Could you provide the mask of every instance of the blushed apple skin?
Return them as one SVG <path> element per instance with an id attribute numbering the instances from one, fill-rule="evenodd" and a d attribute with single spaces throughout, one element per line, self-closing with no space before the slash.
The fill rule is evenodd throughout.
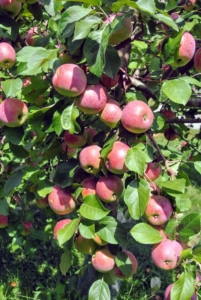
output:
<path id="1" fill-rule="evenodd" d="M 194 37 L 188 32 L 184 32 L 182 36 L 176 59 L 174 62 L 170 63 L 171 66 L 175 68 L 177 68 L 185 65 L 193 58 L 195 51 L 196 47 L 196 43 Z"/>
<path id="2" fill-rule="evenodd" d="M 38 27 L 36 26 L 31 28 L 30 28 L 27 33 L 25 37 L 25 40 L 29 46 L 33 46 L 35 44 L 36 38 L 33 37 L 38 35 Z M 37 2 L 39 0 L 35 1 Z"/>
<path id="3" fill-rule="evenodd" d="M 66 225 L 70 223 L 71 221 L 71 219 L 65 219 L 58 221 L 55 226 L 53 232 L 54 237 L 57 241 L 58 240 L 58 236 L 57 233 L 59 229 L 63 229 L 65 226 Z"/>
<path id="4" fill-rule="evenodd" d="M 180 257 L 180 253 L 182 249 L 183 250 L 182 246 L 178 242 L 174 240 L 164 239 L 159 243 L 154 245 L 151 252 L 151 257 L 155 265 L 160 268 L 166 270 L 171 270 L 176 268 Z"/>
<path id="5" fill-rule="evenodd" d="M 123 174 L 129 171 L 125 164 L 125 158 L 127 154 L 127 151 L 131 148 L 123 142 L 117 141 L 116 142 L 115 141 L 111 150 L 108 154 L 105 160 L 105 164 L 108 170 L 113 173 L 116 174 Z"/>
<path id="6" fill-rule="evenodd" d="M 149 181 L 154 181 L 160 176 L 162 172 L 162 168 L 161 165 L 153 162 L 151 162 L 147 164 L 147 167 L 145 173 L 145 179 Z"/>
<path id="7" fill-rule="evenodd" d="M 75 239 L 74 244 L 76 249 L 80 252 L 86 255 L 89 254 L 90 254 L 94 253 L 95 249 L 96 249 L 97 245 L 94 241 L 93 239 L 88 239 L 84 238 L 81 234 Z"/>
<path id="8" fill-rule="evenodd" d="M 194 66 L 197 72 L 201 72 L 201 48 L 199 48 L 196 52 L 194 56 Z"/>
<path id="9" fill-rule="evenodd" d="M 123 183 L 121 179 L 115 175 L 109 175 L 106 177 L 107 176 L 100 177 L 96 185 L 96 193 L 97 195 L 102 201 L 107 202 L 113 202 L 119 199 L 123 191 Z"/>
<path id="10" fill-rule="evenodd" d="M 116 264 L 113 270 L 113 272 L 114 276 L 120 279 L 123 279 L 131 277 L 132 275 L 136 273 L 138 267 L 138 263 L 136 258 L 130 251 L 126 250 L 122 250 L 122 252 L 126 254 L 129 258 L 131 260 L 132 266 L 131 272 L 129 276 L 125 276 Z"/>
<path id="11" fill-rule="evenodd" d="M 9 127 L 18 127 L 24 124 L 28 117 L 28 109 L 26 104 L 22 101 L 18 99 L 14 98 L 6 98 L 0 105 L 0 121 L 5 125 Z"/>
<path id="12" fill-rule="evenodd" d="M 22 230 L 22 235 L 27 236 L 28 234 L 29 236 L 31 232 L 30 229 L 34 227 L 33 226 L 31 222 L 25 221 L 26 222 L 22 222 L 22 223 L 24 227 L 23 232 Z"/>
<path id="13" fill-rule="evenodd" d="M 146 132 L 150 127 L 151 127 L 154 120 L 154 116 L 152 111 L 150 107 L 144 102 L 140 100 L 134 100 L 136 101 L 132 101 L 125 105 L 123 109 L 121 120 L 121 122 L 124 128 L 130 132 L 135 133 L 137 134 Z"/>
<path id="14" fill-rule="evenodd" d="M 164 298 L 164 300 L 171 300 L 170 296 L 171 290 L 173 286 L 173 283 L 169 285 L 168 286 L 165 291 Z M 197 300 L 197 298 L 196 291 L 191 298 L 191 300 Z"/>
<path id="15" fill-rule="evenodd" d="M 101 111 L 102 111 L 106 104 L 107 100 L 107 94 L 105 89 L 101 84 L 98 84 L 94 85 L 87 85 L 86 89 L 85 90 L 75 102 L 79 110 L 87 114 L 95 114 L 100 112 Z"/>
<path id="16" fill-rule="evenodd" d="M 119 104 L 116 100 L 112 99 L 108 99 L 106 104 L 102 111 L 101 112 L 99 116 L 100 120 L 107 125 L 112 128 L 115 128 L 118 124 L 121 119 L 122 114 L 122 110 L 119 105 Z"/>
<path id="17" fill-rule="evenodd" d="M 101 83 L 104 87 L 108 88 L 112 88 L 112 87 L 116 86 L 119 80 L 119 76 L 117 73 L 114 79 L 103 73 L 101 77 Z"/>
<path id="18" fill-rule="evenodd" d="M 4 228 L 8 226 L 8 216 L 2 215 L 0 215 L 0 228 Z"/>
<path id="19" fill-rule="evenodd" d="M 49 206 L 48 199 L 47 195 L 45 198 L 38 199 L 37 198 L 36 203 L 39 208 L 43 209 Z"/>
<path id="20" fill-rule="evenodd" d="M 0 45 L 0 68 L 4 68 L 8 69 L 12 67 L 15 64 L 16 60 L 16 53 L 14 49 L 10 44 L 5 42 L 1 42 Z"/>
<path id="21" fill-rule="evenodd" d="M 93 174 L 95 174 L 99 172 L 101 167 L 101 157 L 100 153 L 101 149 L 99 146 L 95 145 L 91 145 L 82 149 L 79 155 L 79 159 L 81 167 L 88 173 Z"/>
<path id="22" fill-rule="evenodd" d="M 76 148 L 84 146 L 86 143 L 87 135 L 85 131 L 84 130 L 83 134 L 70 134 L 70 133 L 67 129 L 64 133 L 64 140 L 67 145 L 72 148 Z"/>
<path id="23" fill-rule="evenodd" d="M 85 178 L 81 183 L 81 186 L 83 186 L 83 189 L 81 193 L 83 198 L 84 198 L 88 195 L 92 194 L 96 194 L 96 182 L 95 177 L 90 176 L 90 177 Z"/>
<path id="24" fill-rule="evenodd" d="M 92 257 L 92 264 L 94 268 L 98 271 L 102 273 L 105 273 L 110 271 L 114 268 L 115 264 L 115 258 L 110 252 L 107 248 L 102 248 L 104 249 L 97 250 Z"/>
<path id="25" fill-rule="evenodd" d="M 77 150 L 77 148 L 73 148 L 68 146 L 64 141 L 62 144 L 62 150 L 68 155 L 66 156 L 72 157 L 76 154 Z"/>
<path id="26" fill-rule="evenodd" d="M 162 112 L 160 113 L 164 115 L 166 119 L 172 119 L 176 118 L 176 114 L 171 110 L 170 109 L 166 110 L 160 111 Z"/>
<path id="27" fill-rule="evenodd" d="M 158 195 L 151 195 L 151 196 L 146 207 L 144 214 L 146 218 L 151 224 L 156 225 L 161 225 L 166 223 L 172 214 L 173 210 L 171 203 L 166 197 Z"/>
<path id="28" fill-rule="evenodd" d="M 57 92 L 61 94 L 62 95 L 69 97 L 76 97 L 82 94 L 83 93 L 85 89 L 87 84 L 87 80 L 86 76 L 84 72 L 80 67 L 75 64 L 69 64 L 71 63 L 67 64 L 64 64 L 57 68 L 53 76 L 52 81 L 53 86 Z"/>
<path id="29" fill-rule="evenodd" d="M 23 5 L 19 2 L 15 0 L 0 0 L 0 6 L 1 8 L 11 14 L 9 15 L 13 18 L 18 15 L 21 10 L 22 6 Z"/>
<path id="30" fill-rule="evenodd" d="M 59 185 L 55 185 L 57 186 L 54 186 L 51 192 L 48 196 L 48 200 L 50 207 L 55 213 L 59 215 L 63 215 L 71 213 L 75 209 L 76 205 L 76 204 L 72 195 L 70 192 L 71 191 L 66 191 L 62 189 Z"/>

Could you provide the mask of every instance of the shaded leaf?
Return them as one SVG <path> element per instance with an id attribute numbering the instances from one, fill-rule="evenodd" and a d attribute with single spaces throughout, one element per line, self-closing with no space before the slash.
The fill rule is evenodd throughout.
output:
<path id="1" fill-rule="evenodd" d="M 106 209 L 98 198 L 94 195 L 89 195 L 85 197 L 84 202 L 81 206 L 80 209 L 80 213 L 83 217 L 88 219 L 91 220 L 99 220 L 106 216 L 106 215 L 111 211 Z"/>
<path id="2" fill-rule="evenodd" d="M 67 250 L 62 254 L 61 258 L 59 268 L 60 266 L 60 270 L 63 275 L 66 276 L 66 274 L 70 267 L 72 262 L 72 252 L 68 250 Z"/>

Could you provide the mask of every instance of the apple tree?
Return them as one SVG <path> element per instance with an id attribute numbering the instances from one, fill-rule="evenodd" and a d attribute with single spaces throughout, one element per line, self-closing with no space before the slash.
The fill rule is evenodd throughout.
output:
<path id="1" fill-rule="evenodd" d="M 63 250 L 60 266 L 61 273 L 65 276 L 71 266 L 75 249 L 85 255 L 95 274 L 87 293 L 89 299 L 110 299 L 110 286 L 118 278 L 123 280 L 135 275 L 139 266 L 138 257 L 128 249 L 128 240 L 150 250 L 148 255 L 155 265 L 166 272 L 177 271 L 177 279 L 165 291 L 165 299 L 182 300 L 196 299 L 199 288 L 201 255 L 200 227 L 201 213 L 193 209 L 188 189 L 193 182 L 191 176 L 193 170 L 197 177 L 201 175 L 201 160 L 200 129 L 192 131 L 193 124 L 200 124 L 201 52 L 201 1 L 151 0 L 147 1 L 101 0 L 60 1 L 52 0 L 0 0 L 0 141 L 0 184 L 0 226 L 12 240 L 12 251 L 25 248 L 37 247 L 37 240 L 53 239 Z M 33 202 L 46 211 L 47 225 L 42 231 L 34 222 Z"/>

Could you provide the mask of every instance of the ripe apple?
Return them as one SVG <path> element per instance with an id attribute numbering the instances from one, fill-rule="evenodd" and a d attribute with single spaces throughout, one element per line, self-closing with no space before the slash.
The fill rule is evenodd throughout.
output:
<path id="1" fill-rule="evenodd" d="M 90 176 L 90 177 L 85 178 L 81 183 L 81 187 L 82 185 L 83 187 L 81 194 L 83 198 L 83 199 L 88 195 L 92 194 L 96 194 L 96 181 L 95 177 Z"/>
<path id="2" fill-rule="evenodd" d="M 49 206 L 48 200 L 48 196 L 46 196 L 46 197 L 38 199 L 36 199 L 36 204 L 39 208 L 43 209 Z"/>
<path id="3" fill-rule="evenodd" d="M 108 99 L 106 104 L 102 111 L 101 112 L 99 116 L 100 120 L 107 125 L 112 128 L 115 128 L 118 124 L 121 119 L 122 114 L 122 110 L 119 105 L 119 104 L 116 100 L 112 99 Z"/>
<path id="4" fill-rule="evenodd" d="M 192 11 L 194 8 L 195 3 L 196 5 L 197 0 L 188 0 L 184 3 L 186 4 L 183 6 L 186 11 Z"/>
<path id="5" fill-rule="evenodd" d="M 53 235 L 54 233 L 54 237 L 57 241 L 58 240 L 58 236 L 57 234 L 58 230 L 63 229 L 65 226 L 66 225 L 70 223 L 71 221 L 71 219 L 65 219 L 58 221 L 55 226 L 54 228 Z"/>
<path id="6" fill-rule="evenodd" d="M 137 134 L 146 132 L 152 125 L 152 124 L 154 120 L 154 116 L 152 111 L 150 107 L 144 102 L 140 100 L 134 100 L 125 105 L 123 109 L 121 120 L 122 124 L 124 128 L 133 133 L 137 133 Z"/>
<path id="7" fill-rule="evenodd" d="M 151 195 L 151 196 L 146 207 L 144 214 L 147 219 L 151 224 L 156 225 L 161 225 L 165 223 L 166 223 L 172 214 L 173 210 L 171 202 L 166 197 L 158 195 Z"/>
<path id="8" fill-rule="evenodd" d="M 12 18 L 13 18 L 18 15 L 21 10 L 22 6 L 23 5 L 19 2 L 15 0 L 0 0 L 0 6 L 3 10 L 7 11 Z M 0 47 L 1 49 L 1 44 Z"/>
<path id="9" fill-rule="evenodd" d="M 154 245 L 151 252 L 151 256 L 153 261 L 156 266 L 162 269 L 167 270 L 171 270 L 177 267 L 177 263 L 178 263 L 180 257 L 180 253 L 183 248 L 182 247 L 179 242 L 178 242 L 175 240 L 164 239 L 159 243 Z"/>
<path id="10" fill-rule="evenodd" d="M 178 138 L 178 134 L 177 130 L 172 128 L 173 127 L 171 127 L 167 128 L 164 132 L 164 136 L 168 141 L 172 141 Z"/>
<path id="11" fill-rule="evenodd" d="M 130 251 L 126 250 L 122 250 L 122 252 L 126 254 L 129 258 L 132 264 L 132 268 L 130 273 L 129 276 L 125 276 L 118 266 L 115 263 L 115 266 L 113 270 L 113 272 L 114 276 L 120 279 L 125 279 L 130 277 L 134 274 L 136 273 L 138 267 L 138 263 L 136 258 Z"/>
<path id="12" fill-rule="evenodd" d="M 176 68 L 186 65 L 193 57 L 195 52 L 196 47 L 196 43 L 194 37 L 188 32 L 184 32 L 182 36 L 178 52 L 176 55 L 175 61 L 169 64 L 173 67 Z"/>
<path id="13" fill-rule="evenodd" d="M 132 24 L 130 16 L 129 18 L 124 18 L 123 21 L 123 27 L 112 34 L 110 35 L 108 43 L 112 45 L 116 45 L 131 37 L 132 31 Z M 104 21 L 104 23 L 109 23 L 109 24 L 113 22 L 116 17 L 120 17 L 123 16 L 123 13 L 118 13 L 116 14 L 112 14 L 108 15 L 108 16 Z"/>
<path id="14" fill-rule="evenodd" d="M 93 174 L 95 174 L 99 172 L 101 167 L 101 157 L 100 153 L 101 149 L 99 146 L 95 145 L 91 145 L 82 149 L 79 155 L 79 159 L 81 167 L 88 173 Z"/>
<path id="15" fill-rule="evenodd" d="M 36 26 L 31 28 L 30 28 L 25 37 L 25 40 L 29 46 L 33 46 L 35 42 L 39 36 L 38 35 L 38 27 Z M 35 1 L 37 2 L 39 0 Z"/>
<path id="16" fill-rule="evenodd" d="M 90 127 L 86 128 L 85 127 L 85 131 L 87 134 L 87 142 L 89 145 L 96 144 L 97 144 L 97 142 L 93 142 L 93 140 L 94 136 L 98 134 L 98 132 L 94 129 Z"/>
<path id="17" fill-rule="evenodd" d="M 106 176 L 100 177 L 96 185 L 96 193 L 97 195 L 102 201 L 107 202 L 113 202 L 119 199 L 123 191 L 123 183 L 121 179 L 115 175 L 110 175 Z"/>
<path id="18" fill-rule="evenodd" d="M 10 68 L 15 64 L 16 60 L 16 53 L 14 49 L 10 44 L 5 42 L 1 42 L 0 45 L 0 68 Z"/>
<path id="19" fill-rule="evenodd" d="M 75 248 L 80 252 L 86 255 L 89 254 L 90 254 L 94 253 L 95 249 L 96 249 L 97 245 L 93 240 L 94 239 L 88 239 L 84 238 L 80 233 L 76 238 L 74 242 Z"/>
<path id="20" fill-rule="evenodd" d="M 31 230 L 29 229 L 33 228 L 33 226 L 31 222 L 24 221 L 26 222 L 22 222 L 22 224 L 24 227 L 24 228 L 21 234 L 25 236 L 30 234 L 31 232 Z"/>
<path id="21" fill-rule="evenodd" d="M 83 134 L 71 134 L 67 129 L 64 133 L 64 141 L 68 146 L 72 148 L 76 148 L 81 147 L 85 145 L 87 140 L 87 134 L 84 129 Z"/>
<path id="22" fill-rule="evenodd" d="M 27 119 L 28 117 L 28 109 L 26 104 L 22 101 L 15 98 L 6 98 L 0 105 L 0 121 L 5 125 L 9 127 L 18 127 L 23 125 Z"/>
<path id="23" fill-rule="evenodd" d="M 165 110 L 161 111 L 162 112 L 160 113 L 164 115 L 166 119 L 175 119 L 176 118 L 176 114 L 170 109 Z"/>
<path id="24" fill-rule="evenodd" d="M 194 56 L 194 65 L 195 69 L 197 72 L 201 72 L 201 48 L 199 48 L 196 52 Z"/>
<path id="25" fill-rule="evenodd" d="M 97 245 L 98 244 L 100 246 L 104 246 L 108 244 L 109 243 L 105 241 L 99 237 L 97 233 L 94 234 L 95 237 L 93 239 Z"/>
<path id="26" fill-rule="evenodd" d="M 6 228 L 4 227 L 8 226 L 8 216 L 2 215 L 1 213 L 0 218 L 0 228 Z"/>
<path id="27" fill-rule="evenodd" d="M 179 16 L 181 15 L 179 15 L 175 13 L 171 13 L 170 16 L 173 20 L 175 20 L 181 17 Z M 161 24 L 161 28 L 164 30 L 169 30 L 170 28 L 170 27 L 164 24 Z"/>
<path id="28" fill-rule="evenodd" d="M 118 141 L 114 142 L 114 143 L 112 148 L 105 159 L 105 164 L 108 170 L 113 173 L 116 174 L 123 174 L 129 171 L 125 164 L 125 160 L 127 153 L 127 152 L 130 148 L 128 145 L 122 142 Z"/>
<path id="29" fill-rule="evenodd" d="M 160 164 L 152 162 L 151 162 L 147 164 L 147 168 L 146 169 L 144 178 L 149 181 L 154 181 L 161 175 L 162 171 L 162 166 Z"/>
<path id="30" fill-rule="evenodd" d="M 165 291 L 164 298 L 164 300 L 171 300 L 170 293 L 171 295 L 171 290 L 173 286 L 173 283 L 169 285 L 168 286 Z M 190 300 L 197 300 L 197 298 L 196 291 L 191 298 Z"/>
<path id="31" fill-rule="evenodd" d="M 64 141 L 62 144 L 62 150 L 68 155 L 66 156 L 72 157 L 76 154 L 77 150 L 77 148 L 72 148 L 68 146 Z"/>
<path id="32" fill-rule="evenodd" d="M 85 90 L 75 102 L 79 110 L 87 114 L 94 114 L 98 113 L 103 110 L 104 106 L 105 107 L 107 100 L 107 94 L 105 88 L 100 84 L 97 84 L 93 85 L 87 85 L 86 89 Z"/>
<path id="33" fill-rule="evenodd" d="M 50 207 L 56 214 L 61 215 L 69 214 L 70 213 L 75 209 L 76 205 L 75 201 L 70 191 L 62 189 L 59 185 L 55 185 L 52 190 L 50 194 L 48 196 L 48 200 Z"/>
<path id="34" fill-rule="evenodd" d="M 181 147 L 184 147 L 188 145 L 187 141 L 182 141 Z"/>
<path id="35" fill-rule="evenodd" d="M 97 250 L 92 257 L 92 264 L 94 268 L 98 271 L 102 273 L 105 273 L 110 271 L 114 268 L 115 264 L 115 256 L 111 254 L 109 250 L 107 248 L 103 248 L 98 250 Z"/>
<path id="36" fill-rule="evenodd" d="M 101 83 L 104 87 L 108 88 L 112 88 L 112 87 L 116 86 L 119 81 L 119 76 L 117 73 L 114 79 L 103 73 L 101 77 Z"/>
<path id="37" fill-rule="evenodd" d="M 69 97 L 76 97 L 82 94 L 83 93 L 85 89 L 87 84 L 87 80 L 86 76 L 84 72 L 80 67 L 75 64 L 69 64 L 71 63 L 67 64 L 64 64 L 57 68 L 53 76 L 52 81 L 53 86 L 57 92 L 61 94 L 62 95 Z"/>

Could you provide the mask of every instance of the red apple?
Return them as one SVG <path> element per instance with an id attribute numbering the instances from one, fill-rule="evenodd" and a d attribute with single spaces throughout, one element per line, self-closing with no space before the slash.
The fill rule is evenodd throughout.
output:
<path id="1" fill-rule="evenodd" d="M 0 121 L 5 125 L 9 127 L 18 127 L 24 124 L 26 121 L 28 117 L 28 109 L 26 104 L 22 101 L 15 98 L 6 98 L 0 105 Z"/>
<path id="2" fill-rule="evenodd" d="M 144 214 L 147 219 L 151 224 L 156 225 L 161 225 L 165 223 L 166 223 L 172 214 L 173 210 L 171 202 L 166 197 L 158 195 L 151 195 L 151 196 L 146 207 Z"/>
<path id="3" fill-rule="evenodd" d="M 105 241 L 99 237 L 97 233 L 94 234 L 95 237 L 93 239 L 97 245 L 98 244 L 100 246 L 104 246 L 108 244 L 109 243 Z"/>
<path id="4" fill-rule="evenodd" d="M 96 194 L 96 181 L 95 177 L 91 177 L 93 176 L 85 178 L 81 183 L 81 186 L 83 186 L 82 192 L 81 192 L 83 199 L 88 195 L 92 194 Z"/>
<path id="5" fill-rule="evenodd" d="M 48 196 L 48 200 L 50 207 L 56 214 L 61 215 L 69 214 L 70 213 L 75 209 L 76 205 L 75 201 L 70 191 L 62 189 L 59 185 L 55 185 L 57 186 L 54 186 L 51 192 Z"/>
<path id="6" fill-rule="evenodd" d="M 180 253 L 182 249 L 182 246 L 175 240 L 164 239 L 159 243 L 154 245 L 151 252 L 151 256 L 153 261 L 156 266 L 162 269 L 167 270 L 171 270 L 177 267 L 178 262 L 180 257 Z"/>
<path id="7" fill-rule="evenodd" d="M 19 2 L 15 0 L 0 0 L 0 7 L 4 10 L 9 13 L 9 15 L 13 18 L 18 15 L 21 10 L 22 6 L 23 5 Z M 1 44 L 0 47 L 1 49 Z"/>
<path id="8" fill-rule="evenodd" d="M 8 216 L 2 215 L 1 213 L 0 218 L 0 228 L 6 228 L 4 227 L 8 226 Z"/>
<path id="9" fill-rule="evenodd" d="M 68 146 L 72 148 L 76 148 L 84 146 L 86 143 L 87 137 L 87 133 L 84 131 L 83 130 L 83 134 L 71 134 L 67 129 L 64 133 L 64 141 Z"/>
<path id="10" fill-rule="evenodd" d="M 71 222 L 71 219 L 65 219 L 58 221 L 55 226 L 54 228 L 53 235 L 54 233 L 54 237 L 57 241 L 58 240 L 58 236 L 57 234 L 58 230 L 62 229 L 68 224 Z"/>
<path id="11" fill-rule="evenodd" d="M 79 155 L 79 159 L 81 167 L 88 173 L 93 174 L 95 174 L 99 172 L 101 167 L 101 157 L 100 153 L 101 149 L 99 146 L 95 145 L 91 145 L 82 149 Z"/>
<path id="12" fill-rule="evenodd" d="M 62 95 L 69 97 L 76 97 L 82 94 L 83 93 L 85 89 L 87 84 L 87 80 L 86 76 L 84 72 L 80 67 L 75 64 L 69 64 L 71 63 L 67 64 L 64 64 L 57 68 L 53 76 L 52 81 L 53 86 L 57 92 L 61 94 Z"/>
<path id="13" fill-rule="evenodd" d="M 32 223 L 25 221 L 26 222 L 22 222 L 22 223 L 24 227 L 24 228 L 21 234 L 26 236 L 27 234 L 28 236 L 31 232 L 31 230 L 29 229 L 33 228 L 33 227 Z"/>
<path id="14" fill-rule="evenodd" d="M 170 300 L 173 298 L 170 297 L 172 286 L 173 288 L 173 283 L 169 285 L 168 286 L 165 291 L 164 298 L 164 300 Z M 196 291 L 191 298 L 190 300 L 197 300 L 197 298 Z"/>
<path id="15" fill-rule="evenodd" d="M 194 8 L 195 3 L 196 5 L 197 0 L 186 0 L 185 5 L 183 5 L 184 9 L 187 11 L 192 11 Z"/>
<path id="16" fill-rule="evenodd" d="M 162 166 L 160 164 L 152 162 L 151 162 L 147 164 L 147 168 L 146 169 L 144 178 L 149 181 L 154 181 L 161 175 L 162 171 Z"/>
<path id="17" fill-rule="evenodd" d="M 177 130 L 171 127 L 167 128 L 164 132 L 164 136 L 168 141 L 172 141 L 178 138 L 178 134 Z"/>
<path id="18" fill-rule="evenodd" d="M 105 160 L 105 164 L 108 170 L 111 172 L 115 174 L 123 174 L 129 171 L 125 164 L 125 160 L 127 153 L 127 152 L 130 148 L 129 146 L 122 142 L 118 141 L 114 142 L 114 143 L 112 148 L 108 154 Z"/>
<path id="19" fill-rule="evenodd" d="M 196 52 L 194 56 L 194 65 L 195 69 L 197 72 L 201 72 L 201 48 L 199 48 Z"/>
<path id="20" fill-rule="evenodd" d="M 0 45 L 0 68 L 10 68 L 15 64 L 16 60 L 16 53 L 14 49 L 10 44 L 5 42 L 1 42 Z"/>
<path id="21" fill-rule="evenodd" d="M 89 128 L 85 128 L 85 132 L 87 133 L 87 142 L 89 145 L 96 144 L 97 144 L 97 142 L 93 142 L 93 140 L 94 136 L 98 134 L 98 133 L 95 129 L 88 127 Z"/>
<path id="22" fill-rule="evenodd" d="M 175 61 L 169 64 L 173 67 L 176 68 L 186 65 L 193 57 L 195 52 L 196 47 L 196 43 L 194 37 L 188 32 L 184 32 L 182 36 L 179 48 L 175 58 Z"/>
<path id="23" fill-rule="evenodd" d="M 162 113 L 164 115 L 166 119 L 175 119 L 176 115 L 171 109 L 169 109 L 161 111 L 161 115 Z"/>
<path id="24" fill-rule="evenodd" d="M 105 273 L 110 271 L 114 268 L 115 264 L 115 256 L 111 254 L 109 250 L 107 248 L 103 248 L 101 249 L 96 251 L 94 255 L 92 257 L 92 264 L 94 268 L 98 271 L 102 273 Z"/>
<path id="25" fill-rule="evenodd" d="M 117 73 L 116 75 L 114 79 L 113 79 L 107 75 L 103 73 L 101 77 L 101 83 L 104 87 L 108 88 L 112 88 L 112 87 L 116 86 L 119 80 L 119 76 Z"/>
<path id="26" fill-rule="evenodd" d="M 102 111 L 101 112 L 99 116 L 100 120 L 107 125 L 112 128 L 115 128 L 118 124 L 121 119 L 122 114 L 122 110 L 119 105 L 119 104 L 116 100 L 112 99 L 108 99 L 106 104 Z"/>
<path id="27" fill-rule="evenodd" d="M 150 107 L 144 102 L 140 100 L 134 100 L 125 105 L 125 106 L 122 113 L 121 121 L 124 128 L 133 133 L 137 133 L 137 134 L 146 132 L 152 125 L 152 124 L 154 120 L 154 116 L 152 111 Z"/>
<path id="28" fill-rule="evenodd" d="M 76 154 L 77 150 L 77 148 L 72 148 L 68 146 L 64 141 L 62 144 L 62 150 L 68 155 L 66 156 L 72 157 Z"/>
<path id="29" fill-rule="evenodd" d="M 48 200 L 48 196 L 46 196 L 46 197 L 38 199 L 36 199 L 36 203 L 39 208 L 43 209 L 49 206 Z"/>
<path id="30" fill-rule="evenodd" d="M 97 195 L 102 201 L 107 202 L 113 202 L 119 199 L 123 191 L 123 183 L 121 179 L 115 175 L 108 175 L 110 176 L 106 176 L 100 177 L 96 185 L 96 193 Z"/>
<path id="31" fill-rule="evenodd" d="M 31 28 L 30 28 L 28 32 L 25 37 L 25 40 L 29 46 L 33 46 L 35 42 L 39 36 L 38 35 L 38 27 L 36 26 Z M 37 2 L 39 0 L 35 1 Z"/>
<path id="32" fill-rule="evenodd" d="M 132 268 L 130 273 L 129 276 L 125 276 L 118 266 L 116 264 L 113 270 L 113 272 L 114 276 L 120 279 L 123 279 L 131 277 L 132 275 L 136 273 L 138 267 L 138 263 L 136 258 L 130 251 L 126 250 L 122 250 L 122 252 L 126 254 L 129 258 L 132 264 Z"/>
<path id="33" fill-rule="evenodd" d="M 183 147 L 187 146 L 188 142 L 187 144 L 187 141 L 182 141 L 181 147 L 182 146 Z"/>
<path id="34" fill-rule="evenodd" d="M 95 114 L 100 112 L 101 111 L 102 111 L 106 104 L 107 100 L 107 94 L 105 89 L 101 84 L 98 84 L 94 85 L 87 85 L 86 89 L 85 90 L 75 102 L 79 110 L 87 114 Z"/>
<path id="35" fill-rule="evenodd" d="M 95 249 L 96 249 L 97 245 L 93 240 L 94 239 L 88 239 L 84 238 L 80 233 L 76 238 L 74 242 L 75 248 L 80 252 L 86 255 L 89 254 L 90 254 L 94 253 Z"/>

